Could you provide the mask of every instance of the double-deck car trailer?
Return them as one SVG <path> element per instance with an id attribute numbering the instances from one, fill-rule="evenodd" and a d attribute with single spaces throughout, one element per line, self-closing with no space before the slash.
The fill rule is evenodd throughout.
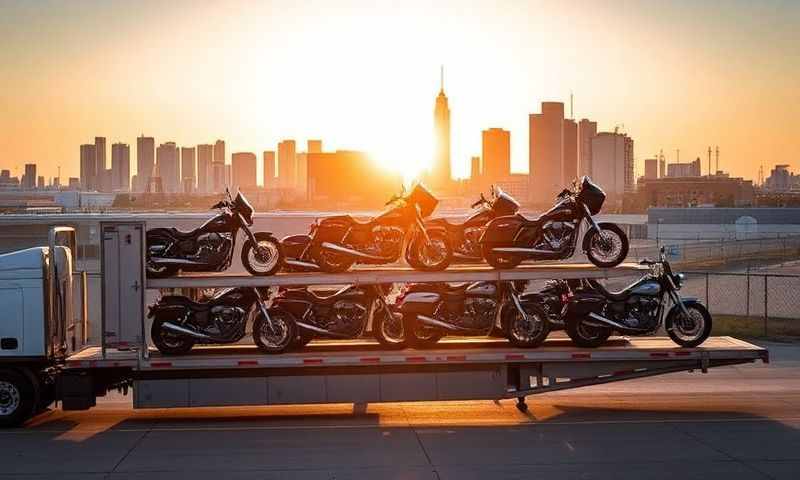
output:
<path id="1" fill-rule="evenodd" d="M 0 424 L 17 425 L 57 400 L 64 410 L 89 409 L 111 389 L 133 389 L 133 408 L 467 400 L 516 398 L 518 408 L 525 411 L 527 395 L 682 371 L 705 371 L 713 367 L 768 360 L 768 350 L 731 337 L 713 337 L 697 348 L 679 348 L 667 338 L 612 339 L 607 345 L 596 349 L 575 348 L 568 340 L 552 339 L 535 349 L 513 348 L 503 339 L 446 339 L 432 349 L 385 350 L 370 340 L 312 342 L 300 351 L 276 355 L 263 354 L 254 346 L 201 346 L 182 356 L 164 356 L 148 345 L 146 304 L 154 289 L 179 289 L 393 283 L 534 280 L 561 278 L 611 278 L 640 274 L 641 266 L 628 264 L 605 270 L 588 265 L 525 266 L 512 270 L 494 270 L 484 267 L 451 268 L 443 272 L 421 272 L 396 267 L 356 270 L 340 274 L 290 273 L 259 277 L 213 274 L 147 280 L 144 276 L 144 222 L 111 222 L 102 224 L 102 299 L 102 315 L 99 341 L 88 339 L 85 275 L 72 271 L 75 238 L 73 229 L 60 227 L 51 230 L 49 246 L 0 255 L 0 341 Z"/>

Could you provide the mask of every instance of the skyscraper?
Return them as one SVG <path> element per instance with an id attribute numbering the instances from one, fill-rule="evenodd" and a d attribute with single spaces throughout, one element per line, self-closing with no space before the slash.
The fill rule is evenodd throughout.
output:
<path id="1" fill-rule="evenodd" d="M 490 185 L 506 179 L 510 176 L 510 132 L 499 128 L 491 128 L 482 132 L 482 184 L 481 189 L 488 187 Z"/>
<path id="2" fill-rule="evenodd" d="M 257 187 L 257 159 L 255 154 L 250 152 L 238 152 L 232 154 L 231 172 L 232 178 L 232 191 L 239 189 L 252 189 Z"/>
<path id="3" fill-rule="evenodd" d="M 296 145 L 294 140 L 289 139 L 283 141 L 278 144 L 278 184 L 280 188 L 287 189 L 295 189 L 297 182 L 297 172 Z"/>
<path id="4" fill-rule="evenodd" d="M 156 150 L 156 159 L 158 174 L 164 192 L 169 193 L 176 193 L 180 191 L 179 161 L 178 156 L 178 148 L 174 142 L 168 142 L 158 146 Z"/>
<path id="5" fill-rule="evenodd" d="M 611 196 L 619 196 L 628 191 L 632 191 L 635 187 L 635 181 L 633 177 L 633 141 L 628 135 L 612 132 L 600 132 L 592 140 L 592 168 L 591 177 Z"/>
<path id="6" fill-rule="evenodd" d="M 30 190 L 36 188 L 37 176 L 36 172 L 37 168 L 36 164 L 25 164 L 24 169 L 25 171 L 23 179 L 23 188 Z"/>
<path id="7" fill-rule="evenodd" d="M 275 151 L 263 151 L 263 188 L 275 188 L 276 184 L 276 180 L 275 175 L 276 171 L 275 158 Z"/>
<path id="8" fill-rule="evenodd" d="M 96 186 L 95 185 L 97 173 L 96 166 L 95 144 L 84 144 L 80 146 L 80 181 L 82 190 L 90 191 L 95 190 Z"/>
<path id="9" fill-rule="evenodd" d="M 214 191 L 218 193 L 223 191 L 229 183 L 226 177 L 225 170 L 226 155 L 225 150 L 225 142 L 222 140 L 217 140 L 214 145 L 212 168 L 212 171 L 214 175 L 213 181 Z"/>
<path id="10" fill-rule="evenodd" d="M 297 174 L 295 188 L 298 194 L 307 197 L 308 177 L 308 154 L 303 152 L 296 154 Z"/>
<path id="11" fill-rule="evenodd" d="M 137 139 L 137 149 L 136 153 L 137 157 L 137 185 L 134 186 L 136 191 L 141 192 L 146 191 L 150 179 L 153 175 L 153 171 L 155 158 L 155 145 L 153 137 L 147 137 L 140 135 Z"/>
<path id="12" fill-rule="evenodd" d="M 97 177 L 99 177 L 103 175 L 107 167 L 106 164 L 106 137 L 95 137 L 95 153 L 96 157 L 95 162 L 96 167 L 95 169 Z M 99 184 L 101 182 L 96 182 L 96 188 L 102 191 Z"/>
<path id="13" fill-rule="evenodd" d="M 307 141 L 307 153 L 311 154 L 312 153 L 322 153 L 322 140 L 316 140 L 312 139 Z"/>
<path id="14" fill-rule="evenodd" d="M 529 161 L 531 202 L 540 203 L 550 203 L 564 187 L 563 175 L 564 155 L 563 147 L 564 143 L 564 107 L 562 102 L 541 102 L 541 114 L 529 114 Z"/>
<path id="15" fill-rule="evenodd" d="M 197 191 L 203 193 L 210 193 L 213 189 L 212 173 L 213 153 L 213 146 L 209 144 L 202 144 L 197 146 Z"/>
<path id="16" fill-rule="evenodd" d="M 658 178 L 658 158 L 648 158 L 650 159 L 645 159 L 644 164 L 644 178 L 647 180 L 653 180 Z"/>
<path id="17" fill-rule="evenodd" d="M 112 177 L 111 181 L 112 185 L 112 190 L 117 191 L 130 191 L 130 146 L 120 142 L 112 144 Z"/>
<path id="18" fill-rule="evenodd" d="M 450 142 L 450 136 L 451 132 L 450 123 L 450 111 L 448 103 L 448 99 L 444 92 L 443 83 L 443 67 L 440 76 L 440 91 L 435 100 L 434 117 L 434 153 L 433 162 L 430 175 L 431 184 L 434 188 L 448 190 L 451 185 Z"/>
<path id="19" fill-rule="evenodd" d="M 567 184 L 579 176 L 578 143 L 578 128 L 576 122 L 571 119 L 565 119 L 563 130 L 563 156 L 562 183 Z"/>
<path id="20" fill-rule="evenodd" d="M 181 153 L 181 179 L 182 191 L 185 193 L 193 193 L 196 189 L 196 168 L 195 147 L 181 147 L 180 151 Z"/>
<path id="21" fill-rule="evenodd" d="M 597 133 L 597 123 L 586 119 L 581 119 L 578 125 L 578 162 L 580 175 L 586 175 L 591 176 L 592 168 L 591 162 L 592 158 L 592 139 Z"/>

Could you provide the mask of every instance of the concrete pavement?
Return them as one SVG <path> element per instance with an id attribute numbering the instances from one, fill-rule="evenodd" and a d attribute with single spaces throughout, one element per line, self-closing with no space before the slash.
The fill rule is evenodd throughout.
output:
<path id="1" fill-rule="evenodd" d="M 526 415 L 517 411 L 512 401 L 381 404 L 364 406 L 342 405 L 132 411 L 129 398 L 113 395 L 88 412 L 52 411 L 39 416 L 23 429 L 0 431 L 0 478 L 117 479 L 331 479 L 368 478 L 419 479 L 538 478 L 569 479 L 797 478 L 800 467 L 800 346 L 772 344 L 772 363 L 713 369 L 707 374 L 687 373 L 602 385 L 529 398 L 530 410 Z"/>

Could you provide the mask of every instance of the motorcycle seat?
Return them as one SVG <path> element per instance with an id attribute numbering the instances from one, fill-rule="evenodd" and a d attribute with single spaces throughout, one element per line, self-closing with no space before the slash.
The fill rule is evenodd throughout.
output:
<path id="1" fill-rule="evenodd" d="M 184 296 L 178 295 L 165 295 L 159 300 L 158 304 L 162 306 L 166 304 L 173 305 L 178 305 L 187 307 L 195 311 L 205 310 L 210 308 L 210 303 L 204 302 L 198 302 Z"/>
<path id="2" fill-rule="evenodd" d="M 284 298 L 289 298 L 310 301 L 317 303 L 328 303 L 332 302 L 342 293 L 351 287 L 348 286 L 332 293 L 320 294 L 316 293 L 312 290 L 300 287 L 296 288 L 288 288 L 281 293 Z"/>
<path id="3" fill-rule="evenodd" d="M 169 227 L 168 230 L 170 234 L 179 239 L 183 239 L 190 238 L 195 236 L 196 229 L 188 231 L 183 231 L 173 227 Z"/>
<path id="4" fill-rule="evenodd" d="M 446 294 L 453 295 L 460 295 L 464 293 L 471 283 L 468 282 L 459 282 L 461 283 L 452 284 L 446 283 L 442 283 L 441 286 L 442 291 Z"/>
<path id="5" fill-rule="evenodd" d="M 348 214 L 340 215 L 328 217 L 322 220 L 322 223 L 331 222 L 339 222 L 348 223 L 356 225 L 368 225 L 373 222 L 373 218 L 368 218 L 364 220 L 359 219 L 355 218 Z"/>
<path id="6" fill-rule="evenodd" d="M 593 288 L 605 297 L 613 301 L 623 301 L 627 299 L 631 294 L 629 289 L 624 289 L 618 292 L 614 292 L 609 290 L 599 282 L 590 278 L 588 281 L 592 288 Z"/>

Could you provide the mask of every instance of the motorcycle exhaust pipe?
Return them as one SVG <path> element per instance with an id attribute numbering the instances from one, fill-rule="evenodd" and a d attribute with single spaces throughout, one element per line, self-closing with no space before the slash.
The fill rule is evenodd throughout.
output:
<path id="1" fill-rule="evenodd" d="M 492 249 L 492 253 L 498 253 L 526 255 L 538 255 L 553 254 L 555 251 L 548 250 L 544 250 L 532 248 L 516 247 L 496 247 Z"/>
<path id="2" fill-rule="evenodd" d="M 371 255 L 328 242 L 323 242 L 321 245 L 322 248 L 336 252 L 342 254 L 349 255 L 354 257 L 372 260 L 382 261 L 386 261 L 391 260 L 384 257 L 377 256 Z"/>
<path id="3" fill-rule="evenodd" d="M 622 332 L 629 332 L 646 331 L 646 329 L 641 329 L 633 328 L 626 326 L 620 324 L 604 317 L 593 312 L 589 314 L 589 318 L 602 323 L 606 326 L 611 326 Z"/>
<path id="4" fill-rule="evenodd" d="M 417 315 L 417 319 L 421 322 L 427 325 L 432 326 L 438 327 L 446 330 L 455 331 L 469 331 L 468 329 L 464 329 L 435 319 L 424 315 Z"/>
<path id="5" fill-rule="evenodd" d="M 160 257 L 154 257 L 150 256 L 149 261 L 155 264 L 184 264 L 201 265 L 205 262 L 199 262 L 186 259 L 182 258 Z"/>
<path id="6" fill-rule="evenodd" d="M 320 267 L 314 263 L 293 259 L 285 259 L 284 264 L 287 266 L 305 270 L 308 271 L 320 271 Z"/>
<path id="7" fill-rule="evenodd" d="M 322 334 L 327 336 L 331 336 L 339 338 L 349 338 L 349 336 L 340 334 L 326 330 L 316 326 L 308 324 L 302 321 L 296 320 L 295 322 L 298 327 L 306 329 L 316 333 Z"/>
<path id="8" fill-rule="evenodd" d="M 169 322 L 162 323 L 162 328 L 191 337 L 206 340 L 214 340 L 211 336 L 194 331 Z"/>

